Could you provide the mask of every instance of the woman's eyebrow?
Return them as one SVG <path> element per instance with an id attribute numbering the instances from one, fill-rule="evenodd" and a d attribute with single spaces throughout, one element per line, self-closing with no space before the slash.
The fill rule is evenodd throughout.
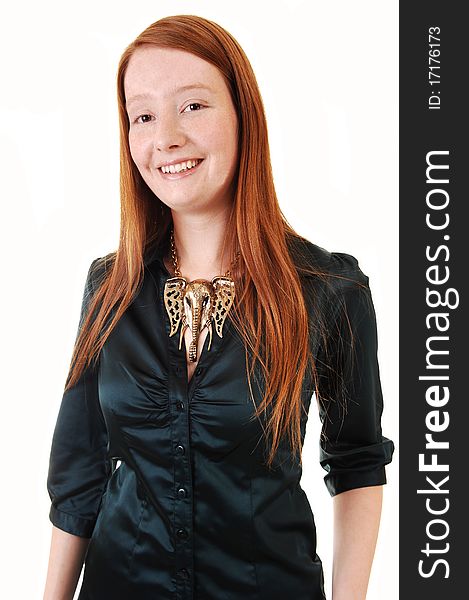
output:
<path id="1" fill-rule="evenodd" d="M 210 92 L 213 92 L 213 89 L 209 86 L 205 84 L 196 82 L 189 84 L 173 89 L 170 93 L 177 93 L 193 89 L 204 89 Z M 149 99 L 155 96 L 151 93 L 143 93 L 139 94 L 129 97 L 126 101 L 126 105 L 128 105 L 134 101 L 140 99 Z"/>

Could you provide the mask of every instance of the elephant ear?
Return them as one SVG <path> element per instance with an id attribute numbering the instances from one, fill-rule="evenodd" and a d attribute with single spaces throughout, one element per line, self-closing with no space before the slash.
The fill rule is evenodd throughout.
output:
<path id="1" fill-rule="evenodd" d="M 215 326 L 218 336 L 223 338 L 222 333 L 223 326 L 228 313 L 234 301 L 235 293 L 235 284 L 230 278 L 222 277 L 216 277 L 212 279 L 212 283 L 215 294 L 215 305 L 212 314 L 212 316 Z"/>
<path id="2" fill-rule="evenodd" d="M 170 322 L 170 337 L 176 333 L 183 317 L 183 292 L 187 283 L 185 279 L 181 277 L 174 277 L 168 279 L 165 284 L 164 291 L 164 301 L 166 309 Z"/>

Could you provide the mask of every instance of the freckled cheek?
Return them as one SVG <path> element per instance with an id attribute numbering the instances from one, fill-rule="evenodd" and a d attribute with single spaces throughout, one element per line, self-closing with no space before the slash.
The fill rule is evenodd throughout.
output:
<path id="1" fill-rule="evenodd" d="M 133 135 L 129 135 L 129 143 L 130 151 L 132 158 L 135 163 L 140 169 L 147 168 L 151 168 L 151 146 L 146 139 L 142 139 L 141 136 Z"/>
<path id="2" fill-rule="evenodd" d="M 221 152 L 224 156 L 224 160 L 229 163 L 233 160 L 233 156 L 237 151 L 237 138 L 236 121 L 228 118 L 220 119 L 212 129 L 213 133 L 211 137 L 211 142 L 212 146 Z"/>
<path id="3" fill-rule="evenodd" d="M 236 154 L 238 145 L 238 135 L 236 115 L 226 115 L 224 119 L 220 119 L 215 130 L 217 137 L 217 143 L 219 147 L 223 148 L 226 154 Z"/>

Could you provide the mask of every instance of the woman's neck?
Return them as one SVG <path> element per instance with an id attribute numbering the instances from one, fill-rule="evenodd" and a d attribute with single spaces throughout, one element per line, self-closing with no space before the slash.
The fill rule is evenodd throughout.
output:
<path id="1" fill-rule="evenodd" d="M 231 267 L 231 254 L 226 242 L 224 249 L 223 246 L 226 241 L 226 219 L 212 219 L 208 222 L 200 221 L 196 223 L 178 219 L 174 224 L 174 236 L 176 252 L 179 266 L 182 276 L 191 281 L 198 278 L 210 280 L 215 276 L 224 275 Z M 170 273 L 174 275 L 174 267 L 170 247 L 165 258 L 165 263 Z"/>

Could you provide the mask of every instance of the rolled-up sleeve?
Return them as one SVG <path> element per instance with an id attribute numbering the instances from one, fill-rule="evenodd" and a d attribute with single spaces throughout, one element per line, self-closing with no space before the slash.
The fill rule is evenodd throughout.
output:
<path id="1" fill-rule="evenodd" d="M 98 399 L 97 364 L 92 363 L 85 370 L 75 385 L 63 394 L 51 444 L 47 486 L 51 502 L 49 519 L 55 526 L 71 534 L 87 538 L 91 537 L 97 517 L 103 493 L 110 474 L 110 465 L 107 459 L 107 430 Z M 90 300 L 94 290 L 92 281 L 94 269 L 99 259 L 95 259 L 89 268 L 84 291 L 79 324 L 80 329 Z"/>
<path id="2" fill-rule="evenodd" d="M 356 283 L 340 284 L 340 289 L 332 301 L 334 317 L 327 332 L 327 342 L 321 346 L 317 357 L 319 401 L 319 410 L 322 427 L 320 442 L 320 464 L 327 471 L 324 481 L 331 496 L 356 488 L 387 484 L 385 465 L 391 462 L 394 449 L 394 441 L 382 435 L 381 420 L 383 409 L 383 400 L 377 352 L 378 348 L 376 317 L 368 277 L 361 271 L 355 258 L 350 255 L 336 253 L 333 258 L 345 268 L 341 272 L 366 285 L 362 287 Z"/>

